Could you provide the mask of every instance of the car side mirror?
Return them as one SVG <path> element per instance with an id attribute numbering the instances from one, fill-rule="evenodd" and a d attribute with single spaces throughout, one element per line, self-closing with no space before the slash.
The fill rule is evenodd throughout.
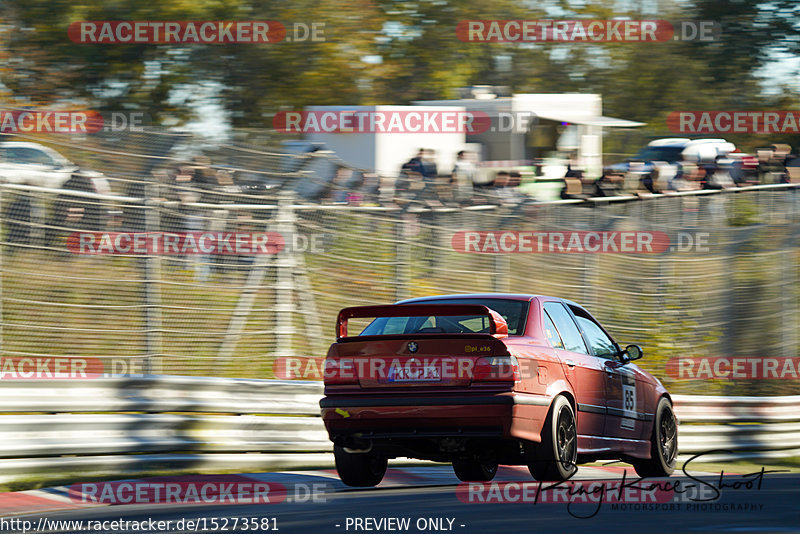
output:
<path id="1" fill-rule="evenodd" d="M 630 361 L 637 360 L 643 357 L 643 349 L 638 345 L 632 344 L 627 346 L 626 346 L 622 354 L 624 361 Z"/>

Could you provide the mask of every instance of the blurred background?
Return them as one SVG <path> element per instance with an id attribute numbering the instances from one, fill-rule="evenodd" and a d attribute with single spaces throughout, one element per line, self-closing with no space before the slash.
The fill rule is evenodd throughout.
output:
<path id="1" fill-rule="evenodd" d="M 145 113 L 145 129 L 78 135 L 8 132 L 0 138 L 0 189 L 2 356 L 76 355 L 129 362 L 129 370 L 181 375 L 272 378 L 275 358 L 294 355 L 322 357 L 334 338 L 334 316 L 340 307 L 452 292 L 506 291 L 558 295 L 585 304 L 621 343 L 640 343 L 646 352 L 640 365 L 660 378 L 674 393 L 789 394 L 800 392 L 798 381 L 675 381 L 664 372 L 669 358 L 709 356 L 800 356 L 800 261 L 797 133 L 730 133 L 710 158 L 689 155 L 683 137 L 672 156 L 648 155 L 649 143 L 676 135 L 667 128 L 667 115 L 678 110 L 794 110 L 800 96 L 800 7 L 793 1 L 574 2 L 380 1 L 166 1 L 156 2 L 4 1 L 0 21 L 0 107 L 9 110 L 89 109 L 104 112 Z M 543 93 L 601 95 L 601 114 L 631 123 L 582 134 L 601 137 L 600 166 L 581 168 L 580 141 L 532 143 L 520 156 L 497 157 L 475 139 L 462 140 L 473 162 L 466 195 L 457 187 L 455 153 L 427 155 L 440 166 L 431 176 L 408 167 L 388 173 L 348 160 L 335 145 L 274 130 L 275 113 L 312 106 L 409 105 L 422 101 L 499 99 Z M 465 43 L 454 32 L 460 20 L 554 19 L 711 20 L 722 28 L 714 42 L 614 43 Z M 321 237 L 322 250 L 299 245 L 274 256 L 76 256 L 66 249 L 66 236 L 79 231 L 272 231 Z M 324 40 L 262 44 L 80 44 L 68 39 L 69 24 L 85 20 L 263 20 L 324 25 Z M 707 246 L 656 254 L 461 254 L 451 247 L 452 234 L 464 230 L 660 230 L 672 237 L 708 233 Z M 404 138 L 402 160 L 411 159 L 423 142 Z M 555 118 L 549 124 L 561 137 L 572 124 Z"/>

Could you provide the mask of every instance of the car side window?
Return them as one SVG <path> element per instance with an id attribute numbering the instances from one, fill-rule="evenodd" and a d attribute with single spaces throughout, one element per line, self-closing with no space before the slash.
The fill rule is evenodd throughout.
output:
<path id="1" fill-rule="evenodd" d="M 28 164 L 55 165 L 53 159 L 42 151 L 24 147 L 16 147 L 9 150 L 10 154 L 9 159 L 14 161 L 15 163 Z"/>
<path id="2" fill-rule="evenodd" d="M 604 358 L 614 358 L 617 353 L 617 349 L 614 343 L 602 329 L 599 325 L 589 318 L 576 313 L 576 318 L 581 328 L 588 339 L 593 353 L 596 356 Z M 577 310 L 573 310 L 575 313 Z"/>
<path id="3" fill-rule="evenodd" d="M 543 314 L 544 333 L 553 348 L 565 349 L 559 334 L 552 320 L 546 311 Z"/>
<path id="4" fill-rule="evenodd" d="M 578 327 L 565 307 L 560 302 L 545 302 L 544 308 L 551 318 L 563 342 L 565 350 L 578 353 L 589 354 L 588 350 Z"/>

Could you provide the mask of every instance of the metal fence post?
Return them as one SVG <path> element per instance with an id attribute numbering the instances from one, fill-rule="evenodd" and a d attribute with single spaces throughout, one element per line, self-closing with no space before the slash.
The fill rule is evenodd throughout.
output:
<path id="1" fill-rule="evenodd" d="M 582 277 L 582 293 L 583 304 L 592 310 L 595 306 L 595 287 L 597 283 L 596 279 L 599 268 L 599 258 L 597 253 L 584 253 L 584 263 Z"/>
<path id="2" fill-rule="evenodd" d="M 278 356 L 288 357 L 294 355 L 293 342 L 295 331 L 293 317 L 296 308 L 294 303 L 295 285 L 296 251 L 293 250 L 293 242 L 286 247 L 276 255 L 275 315 L 275 338 L 276 342 L 274 354 Z M 293 204 L 294 199 L 291 193 L 284 193 L 279 197 L 275 228 L 286 239 L 292 239 L 296 230 L 294 209 Z"/>
<path id="3" fill-rule="evenodd" d="M 800 268 L 797 263 L 797 259 L 800 252 L 800 232 L 796 231 L 797 226 L 796 222 L 798 199 L 800 199 L 800 190 L 794 188 L 783 193 L 790 195 L 788 211 L 786 222 L 791 228 L 789 238 L 786 243 L 787 253 L 781 255 L 783 265 L 782 271 L 786 276 L 787 289 L 783 291 L 788 297 L 788 309 L 783 318 L 783 325 L 784 335 L 788 337 L 788 345 L 787 356 L 792 357 L 800 356 L 800 341 L 796 330 L 796 326 L 800 320 L 800 292 L 797 287 L 800 282 Z"/>
<path id="4" fill-rule="evenodd" d="M 790 321 L 783 326 L 790 331 L 790 345 L 791 357 L 796 357 L 800 355 L 800 350 L 798 350 L 798 334 L 795 326 L 800 319 L 799 314 L 799 306 L 800 296 L 798 293 L 798 284 L 800 284 L 800 268 L 797 261 L 798 252 L 798 248 L 795 240 L 795 246 L 791 248 L 791 253 L 783 256 L 789 265 L 789 272 L 791 277 L 791 281 L 789 285 L 790 305 Z"/>
<path id="5" fill-rule="evenodd" d="M 149 254 L 143 258 L 145 317 L 145 342 L 146 352 L 143 367 L 143 374 L 162 374 L 162 320 L 161 297 L 161 260 L 158 254 Z M 148 233 L 160 231 L 159 203 L 156 199 L 158 184 L 150 183 L 145 186 L 145 228 Z"/>
<path id="6" fill-rule="evenodd" d="M 795 260 L 797 256 L 796 238 L 792 237 L 786 241 L 785 253 L 780 255 L 780 261 L 776 263 L 779 270 L 775 279 L 783 279 L 781 304 L 782 310 L 781 329 L 782 335 L 783 357 L 798 357 L 798 347 L 796 330 L 798 321 L 797 292 L 797 285 L 800 280 L 798 275 L 800 271 Z"/>
<path id="7" fill-rule="evenodd" d="M 721 345 L 721 354 L 731 356 L 735 355 L 736 347 L 737 343 L 735 337 L 736 330 L 735 325 L 735 318 L 737 317 L 736 294 L 735 284 L 727 284 L 725 290 L 725 300 L 724 307 L 727 311 L 725 316 L 729 319 L 723 324 L 723 341 Z M 735 258 L 739 251 L 739 239 L 744 233 L 734 227 L 729 229 L 729 243 L 724 250 L 725 256 L 723 260 L 724 267 L 723 272 L 732 273 L 736 273 L 736 263 Z"/>
<path id="8" fill-rule="evenodd" d="M 494 254 L 494 275 L 492 278 L 493 292 L 504 293 L 509 292 L 510 282 L 510 258 L 508 254 L 502 253 Z"/>
<path id="9" fill-rule="evenodd" d="M 45 230 L 47 225 L 46 214 L 46 209 L 44 195 L 40 194 L 30 194 L 30 242 L 32 246 L 45 248 L 47 244 Z"/>
<path id="10" fill-rule="evenodd" d="M 401 213 L 397 220 L 395 227 L 395 278 L 394 282 L 395 288 L 395 300 L 399 301 L 410 297 L 410 246 L 406 234 L 406 219 L 409 215 Z"/>
<path id="11" fill-rule="evenodd" d="M 5 248 L 4 224 L 3 215 L 5 213 L 3 203 L 3 193 L 0 189 L 0 356 L 4 353 L 5 349 L 3 331 L 4 320 L 3 305 L 3 280 L 4 276 L 3 259 Z"/>

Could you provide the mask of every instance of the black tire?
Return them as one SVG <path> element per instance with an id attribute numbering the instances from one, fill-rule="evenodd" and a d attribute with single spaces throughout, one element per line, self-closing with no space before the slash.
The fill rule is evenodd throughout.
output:
<path id="1" fill-rule="evenodd" d="M 673 411 L 671 402 L 663 396 L 657 406 L 651 439 L 651 459 L 637 462 L 633 464 L 637 474 L 641 477 L 667 477 L 673 473 L 676 462 L 678 437 L 677 432 L 677 422 Z"/>
<path id="2" fill-rule="evenodd" d="M 388 462 L 387 458 L 374 452 L 358 453 L 349 453 L 345 451 L 343 447 L 334 445 L 335 465 L 340 478 L 345 485 L 359 487 L 370 487 L 375 486 L 380 483 L 384 476 L 387 468 Z"/>
<path id="3" fill-rule="evenodd" d="M 559 395 L 554 401 L 546 419 L 541 435 L 541 444 L 529 444 L 528 451 L 528 467 L 531 474 L 537 481 L 559 481 L 569 479 L 577 469 L 577 430 L 573 408 L 567 399 Z"/>
<path id="4" fill-rule="evenodd" d="M 489 462 L 477 460 L 456 460 L 452 463 L 455 474 L 463 482 L 477 481 L 483 482 L 492 480 L 496 474 L 498 467 L 498 462 Z"/>

